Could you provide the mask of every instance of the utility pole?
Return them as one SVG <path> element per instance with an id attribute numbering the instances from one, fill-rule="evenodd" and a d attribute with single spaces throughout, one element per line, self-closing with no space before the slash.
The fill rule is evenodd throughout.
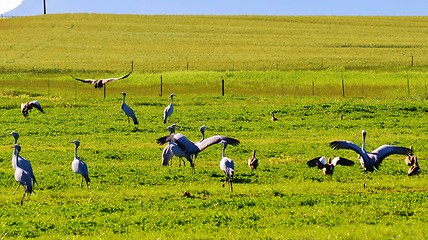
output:
<path id="1" fill-rule="evenodd" d="M 46 0 L 43 0 L 44 8 L 44 14 L 46 14 Z"/>

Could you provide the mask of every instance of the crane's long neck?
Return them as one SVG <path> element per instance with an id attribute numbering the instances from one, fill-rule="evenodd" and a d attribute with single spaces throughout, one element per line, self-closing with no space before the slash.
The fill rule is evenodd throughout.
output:
<path id="1" fill-rule="evenodd" d="M 364 132 L 362 135 L 362 149 L 365 153 L 366 152 L 366 148 L 365 139 L 366 135 Z"/>
<path id="2" fill-rule="evenodd" d="M 123 99 L 123 104 L 125 104 L 125 100 L 126 96 L 124 94 Z"/>
<path id="3" fill-rule="evenodd" d="M 12 159 L 12 163 L 14 167 L 17 166 L 17 162 L 19 157 L 19 150 L 18 152 L 15 148 L 14 150 L 14 154 L 13 152 L 14 156 Z"/>
<path id="4" fill-rule="evenodd" d="M 77 144 L 74 152 L 74 158 L 77 159 L 78 159 L 78 153 L 77 153 L 78 151 L 78 147 Z"/>
<path id="5" fill-rule="evenodd" d="M 202 136 L 200 142 L 202 142 L 205 138 L 204 131 L 201 131 Z"/>
<path id="6" fill-rule="evenodd" d="M 225 157 L 225 153 L 226 145 L 223 145 L 222 152 L 222 157 L 224 158 Z"/>
<path id="7" fill-rule="evenodd" d="M 252 157 L 252 159 L 254 159 L 256 154 L 256 152 L 257 151 L 253 150 Z"/>

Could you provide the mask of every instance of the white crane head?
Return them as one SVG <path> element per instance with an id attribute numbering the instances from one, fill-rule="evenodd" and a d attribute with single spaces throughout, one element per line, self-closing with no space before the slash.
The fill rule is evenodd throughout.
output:
<path id="1" fill-rule="evenodd" d="M 228 144 L 226 140 L 222 140 L 218 143 L 223 145 L 223 149 L 227 149 L 226 148 Z"/>
<path id="2" fill-rule="evenodd" d="M 15 145 L 17 143 L 19 136 L 18 132 L 14 131 L 13 131 L 9 134 L 13 136 L 15 140 Z"/>
<path id="3" fill-rule="evenodd" d="M 366 133 L 367 134 L 365 130 L 362 130 L 362 136 L 365 137 L 366 137 Z"/>
<path id="4" fill-rule="evenodd" d="M 199 127 L 201 128 L 199 129 L 202 134 L 204 134 L 207 128 L 204 124 L 203 126 Z"/>
<path id="5" fill-rule="evenodd" d="M 76 146 L 77 149 L 80 145 L 80 141 L 76 140 L 74 140 L 70 143 L 74 143 Z"/>
<path id="6" fill-rule="evenodd" d="M 171 100 L 172 100 L 174 96 L 177 96 L 173 93 L 171 93 L 170 96 Z"/>
<path id="7" fill-rule="evenodd" d="M 126 92 L 121 92 L 121 94 L 124 96 L 122 97 L 126 97 Z"/>

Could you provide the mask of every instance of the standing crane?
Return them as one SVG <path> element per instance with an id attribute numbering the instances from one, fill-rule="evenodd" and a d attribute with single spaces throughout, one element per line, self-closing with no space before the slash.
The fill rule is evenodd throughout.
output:
<path id="1" fill-rule="evenodd" d="M 24 116 L 24 117 L 28 117 L 29 111 L 31 112 L 32 109 L 35 108 L 41 112 L 44 113 L 43 109 L 39 102 L 36 100 L 32 101 L 31 101 L 24 103 L 21 104 L 21 111 Z"/>
<path id="2" fill-rule="evenodd" d="M 173 97 L 176 96 L 173 92 L 171 95 L 170 93 L 170 103 L 164 110 L 163 124 L 164 123 L 166 123 L 168 117 L 170 117 L 173 113 L 174 109 L 173 104 Z"/>
<path id="3" fill-rule="evenodd" d="M 258 168 L 259 163 L 258 159 L 256 157 L 256 150 L 253 150 L 252 155 L 250 159 L 248 159 L 248 164 L 251 169 L 252 170 L 256 170 L 257 166 Z"/>
<path id="4" fill-rule="evenodd" d="M 80 147 L 80 142 L 77 140 L 73 140 L 75 141 L 70 142 L 75 144 L 74 159 L 71 166 L 74 173 L 82 175 L 82 180 L 80 185 L 82 188 L 83 182 L 83 180 L 86 180 L 87 187 L 90 188 L 90 180 L 89 175 L 88 168 L 85 162 L 81 160 L 78 156 L 77 152 L 79 145 Z"/>
<path id="5" fill-rule="evenodd" d="M 139 123 L 137 119 L 133 110 L 126 104 L 125 100 L 126 96 L 126 92 L 122 92 L 123 98 L 122 107 L 121 105 L 123 112 L 127 115 L 128 119 L 128 123 L 130 123 L 130 119 L 131 117 L 135 125 L 139 124 Z"/>
<path id="6" fill-rule="evenodd" d="M 15 148 L 12 157 L 12 166 L 15 171 L 17 167 L 17 166 L 26 171 L 30 176 L 33 182 L 33 185 L 37 183 L 32 167 L 31 163 L 26 159 L 23 157 L 19 155 L 19 157 L 16 156 L 16 151 Z M 14 131 L 10 133 L 14 138 L 14 144 L 17 144 L 18 142 L 19 136 L 18 132 Z"/>
<path id="7" fill-rule="evenodd" d="M 20 202 L 22 206 L 26 194 L 28 194 L 28 197 L 34 192 L 33 188 L 32 177 L 30 173 L 20 167 L 18 163 L 16 161 L 20 158 L 19 153 L 21 150 L 21 148 L 19 144 L 15 144 L 14 147 L 14 153 L 15 157 L 13 161 L 15 161 L 16 166 L 14 174 L 15 179 L 18 183 L 24 187 L 24 192 L 23 196 Z M 16 192 L 19 186 L 19 184 L 15 191 L 16 194 Z"/>
<path id="8" fill-rule="evenodd" d="M 225 150 L 227 146 L 227 141 L 223 140 L 222 139 L 219 143 L 223 145 L 222 152 L 222 157 L 220 163 L 220 168 L 224 173 L 226 175 L 226 179 L 223 183 L 222 186 L 224 187 L 226 183 L 229 183 L 230 185 L 230 189 L 233 193 L 232 181 L 233 183 L 234 171 L 234 161 L 231 159 L 225 156 Z"/>

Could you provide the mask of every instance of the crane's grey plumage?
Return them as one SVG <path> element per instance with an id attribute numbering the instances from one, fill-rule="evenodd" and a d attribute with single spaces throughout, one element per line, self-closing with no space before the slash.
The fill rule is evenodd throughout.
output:
<path id="1" fill-rule="evenodd" d="M 211 145 L 219 143 L 221 140 L 225 140 L 229 144 L 236 146 L 240 144 L 239 140 L 232 138 L 218 135 L 210 137 L 201 141 L 197 143 L 192 142 L 189 140 L 183 134 L 179 133 L 177 134 L 173 134 L 159 138 L 158 137 L 157 142 L 160 146 L 166 143 L 173 142 L 184 152 L 184 157 L 190 162 L 192 167 L 194 167 L 194 163 L 199 153 Z"/>
<path id="2" fill-rule="evenodd" d="M 24 187 L 24 192 L 23 196 L 20 202 L 22 206 L 26 194 L 28 194 L 28 197 L 34 192 L 33 187 L 32 178 L 30 174 L 25 170 L 18 166 L 20 165 L 16 163 L 16 166 L 14 174 L 15 179 L 18 183 Z M 15 159 L 19 159 L 19 153 L 21 150 L 21 148 L 19 144 L 15 144 L 14 147 L 15 161 L 17 160 Z"/>
<path id="3" fill-rule="evenodd" d="M 256 156 L 256 150 L 253 150 L 251 158 L 248 160 L 248 164 L 249 166 L 252 170 L 256 170 L 259 164 L 259 161 Z"/>
<path id="4" fill-rule="evenodd" d="M 85 162 L 81 160 L 78 156 L 77 152 L 80 145 L 80 142 L 77 140 L 72 141 L 74 142 L 70 142 L 75 144 L 74 157 L 74 159 L 71 166 L 74 173 L 82 175 L 81 188 L 82 186 L 84 178 L 86 182 L 88 188 L 90 188 L 90 181 L 88 168 Z"/>
<path id="5" fill-rule="evenodd" d="M 126 92 L 122 92 L 123 97 L 122 108 L 123 112 L 127 115 L 128 119 L 128 124 L 130 121 L 130 119 L 131 117 L 135 125 L 139 124 L 139 123 L 133 110 L 126 104 L 125 100 L 126 96 Z"/>
<path id="6" fill-rule="evenodd" d="M 218 143 L 223 145 L 222 152 L 222 157 L 220 163 L 220 168 L 224 173 L 226 175 L 226 179 L 223 183 L 222 186 L 224 187 L 226 183 L 229 183 L 230 185 L 230 189 L 233 193 L 232 181 L 233 183 L 234 171 L 234 161 L 231 159 L 225 156 L 225 150 L 228 144 L 227 141 L 223 140 L 222 140 Z"/>
<path id="7" fill-rule="evenodd" d="M 328 161 L 327 161 L 325 156 L 321 156 L 323 157 L 318 157 L 308 161 L 307 164 L 309 167 L 313 167 L 317 166 L 322 172 L 323 170 L 324 175 L 333 175 L 335 166 L 340 165 L 346 166 L 350 166 L 354 165 L 354 161 L 346 159 L 347 158 L 335 157 L 332 161 L 330 157 Z"/>
<path id="8" fill-rule="evenodd" d="M 172 150 L 173 145 L 176 145 L 172 142 L 171 142 L 163 149 L 162 156 L 162 166 L 167 166 L 171 164 L 171 161 L 174 156 L 174 154 Z M 176 124 L 175 123 L 170 126 L 167 127 L 167 129 L 170 133 L 170 135 L 175 133 L 176 128 Z M 180 164 L 181 166 L 181 163 Z"/>
<path id="9" fill-rule="evenodd" d="M 186 155 L 184 151 L 173 141 L 169 141 L 168 145 L 164 148 L 162 155 L 162 162 L 163 166 L 169 165 L 168 164 L 168 162 L 175 156 L 179 157 L 183 162 L 184 166 L 186 164 L 182 158 Z M 204 140 L 205 136 L 206 126 L 201 126 L 199 130 L 200 130 L 202 137 L 200 141 L 198 142 L 194 142 L 195 145 L 198 145 Z M 175 133 L 175 125 L 174 128 L 174 132 L 169 131 L 171 136 Z M 168 126 L 168 131 L 171 128 L 172 131 L 172 126 L 170 126 L 169 128 Z M 157 141 L 159 144 L 159 139 Z M 180 163 L 179 167 L 180 165 L 181 167 L 181 161 Z M 166 140 L 167 135 L 166 137 L 164 137 Z"/>
<path id="10" fill-rule="evenodd" d="M 84 79 L 78 78 L 71 76 L 76 80 L 81 81 L 81 82 L 90 84 L 94 84 L 94 88 L 103 88 L 106 83 L 107 85 L 107 83 L 122 79 L 126 78 L 133 72 L 129 72 L 129 73 L 121 77 L 114 78 L 98 79 Z"/>
<path id="11" fill-rule="evenodd" d="M 173 113 L 174 109 L 173 104 L 173 97 L 176 95 L 173 93 L 171 94 L 170 95 L 170 103 L 164 110 L 163 124 L 164 123 L 166 123 L 168 117 L 170 117 Z"/>
<path id="12" fill-rule="evenodd" d="M 359 159 L 362 166 L 366 171 L 372 172 L 376 169 L 378 169 L 383 160 L 390 155 L 395 154 L 408 155 L 412 153 L 411 149 L 404 147 L 389 145 L 383 145 L 371 152 L 367 152 L 365 148 L 365 143 L 366 131 L 362 129 L 362 136 L 363 138 L 362 143 L 362 147 L 358 146 L 352 142 L 343 140 L 339 141 L 334 141 L 330 143 L 330 147 L 336 150 L 341 149 L 349 149 L 354 151 L 359 154 Z"/>
<path id="13" fill-rule="evenodd" d="M 15 148 L 12 157 L 12 166 L 15 171 L 17 166 L 26 171 L 30 175 L 33 182 L 33 185 L 37 183 L 32 167 L 31 163 L 26 159 L 23 157 L 19 155 L 17 159 L 16 155 L 16 151 Z M 14 144 L 17 144 L 18 142 L 19 136 L 18 132 L 14 131 L 10 133 L 14 138 Z"/>
<path id="14" fill-rule="evenodd" d="M 24 117 L 28 117 L 29 111 L 31 112 L 32 109 L 35 108 L 41 112 L 44 113 L 43 109 L 39 102 L 37 100 L 33 100 L 35 101 L 32 101 L 24 103 L 21 104 L 21 111 L 24 116 Z"/>

